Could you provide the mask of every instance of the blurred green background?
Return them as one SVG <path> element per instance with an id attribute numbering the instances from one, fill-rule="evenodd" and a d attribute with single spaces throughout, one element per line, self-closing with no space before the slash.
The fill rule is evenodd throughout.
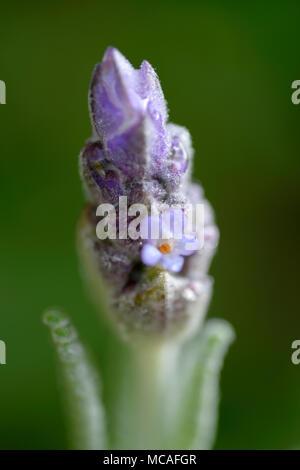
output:
<path id="1" fill-rule="evenodd" d="M 47 306 L 60 305 L 70 313 L 84 340 L 90 347 L 111 384 L 104 392 L 107 400 L 114 393 L 113 380 L 119 351 L 105 326 L 100 329 L 97 314 L 86 296 L 79 272 L 75 244 L 75 226 L 84 202 L 77 169 L 77 156 L 90 131 L 87 103 L 87 91 L 94 64 L 100 61 L 107 45 L 115 45 L 137 67 L 145 57 L 157 69 L 169 106 L 171 120 L 189 128 L 196 149 L 195 176 L 200 179 L 215 209 L 221 233 L 221 243 L 211 271 L 216 281 L 209 316 L 227 318 L 234 326 L 238 337 L 227 358 L 222 375 L 222 396 L 217 449 L 289 448 L 300 446 L 300 367 L 291 364 L 291 342 L 300 337 L 299 292 L 299 135 L 300 107 L 291 103 L 291 81 L 300 78 L 299 42 L 300 1 L 154 1 L 88 1 L 82 2 L 4 2 L 0 8 L 0 77 L 7 85 L 7 105 L 0 105 L 0 156 L 1 256 L 0 281 L 1 297 L 0 338 L 7 343 L 7 365 L 0 367 L 0 449 L 66 448 L 67 443 L 57 381 L 54 355 L 47 330 L 41 323 L 41 313 Z"/>

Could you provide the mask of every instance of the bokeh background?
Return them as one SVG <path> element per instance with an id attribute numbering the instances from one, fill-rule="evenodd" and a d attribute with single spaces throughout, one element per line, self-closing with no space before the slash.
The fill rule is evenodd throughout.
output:
<path id="1" fill-rule="evenodd" d="M 298 0 L 190 1 L 54 1 L 48 2 L 5 2 L 0 5 L 0 78 L 7 84 L 7 105 L 0 105 L 0 203 L 1 225 L 0 306 L 0 338 L 7 343 L 7 365 L 0 367 L 0 449 L 59 449 L 67 446 L 62 409 L 56 377 L 55 360 L 47 329 L 41 324 L 41 315 L 46 306 L 59 305 L 69 312 L 111 385 L 104 391 L 107 401 L 113 393 L 113 379 L 118 363 L 118 347 L 106 326 L 99 327 L 98 317 L 87 297 L 80 277 L 75 246 L 75 226 L 84 202 L 77 169 L 77 156 L 90 131 L 87 103 L 87 92 L 93 65 L 100 60 L 108 44 L 119 48 L 136 67 L 145 57 L 156 67 L 169 105 L 171 120 L 190 129 L 196 151 L 195 177 L 200 179 L 215 209 L 221 233 L 221 243 L 210 273 L 215 277 L 215 288 L 209 316 L 225 318 L 233 324 L 238 336 L 227 357 L 221 380 L 222 392 L 219 429 L 216 445 L 218 449 L 291 448 L 300 447 L 300 368 L 291 363 L 291 342 L 300 338 L 299 294 L 299 135 L 300 107 L 291 103 L 291 82 L 300 78 L 299 42 L 300 4 Z"/>

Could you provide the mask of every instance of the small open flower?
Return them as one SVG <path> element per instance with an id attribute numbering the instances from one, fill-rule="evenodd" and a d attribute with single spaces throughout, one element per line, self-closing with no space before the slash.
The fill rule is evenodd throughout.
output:
<path id="1" fill-rule="evenodd" d="M 153 266 L 159 264 L 164 268 L 170 271 L 177 273 L 181 271 L 184 263 L 184 256 L 189 256 L 195 253 L 200 247 L 199 239 L 192 233 L 186 233 L 186 226 L 184 214 L 181 210 L 171 210 L 165 212 L 158 216 L 146 217 L 141 224 L 141 232 L 142 238 L 146 238 L 147 241 L 142 248 L 141 253 L 141 258 L 143 263 L 148 266 Z"/>

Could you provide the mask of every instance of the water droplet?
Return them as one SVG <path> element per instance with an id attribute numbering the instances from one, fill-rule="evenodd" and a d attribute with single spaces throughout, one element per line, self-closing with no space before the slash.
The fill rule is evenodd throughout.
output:
<path id="1" fill-rule="evenodd" d="M 177 170 L 179 173 L 183 173 L 186 171 L 188 164 L 188 159 L 187 154 L 185 150 L 180 142 L 178 137 L 174 137 L 172 141 L 172 155 L 173 165 Z"/>

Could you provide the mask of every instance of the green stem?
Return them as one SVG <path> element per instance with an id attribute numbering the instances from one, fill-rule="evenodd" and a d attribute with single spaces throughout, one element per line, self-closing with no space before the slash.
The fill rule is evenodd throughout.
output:
<path id="1" fill-rule="evenodd" d="M 44 322 L 50 329 L 54 345 L 58 354 L 60 364 L 60 368 L 66 394 L 66 402 L 69 418 L 69 427 L 70 431 L 72 448 L 79 449 L 93 449 L 97 450 L 107 448 L 106 433 L 106 428 L 104 408 L 101 402 L 101 390 L 99 378 L 83 346 L 78 339 L 77 333 L 65 314 L 55 309 L 51 309 L 46 312 L 43 318 Z"/>
<path id="2" fill-rule="evenodd" d="M 177 390 L 175 386 L 176 376 L 176 361 L 178 349 L 176 344 L 170 343 L 155 343 L 151 344 L 144 344 L 134 349 L 134 362 L 136 378 L 137 396 L 136 409 L 137 431 L 138 440 L 135 444 L 138 448 L 149 449 L 158 449 L 163 448 L 169 433 L 171 421 L 174 411 L 171 406 L 173 393 Z"/>

